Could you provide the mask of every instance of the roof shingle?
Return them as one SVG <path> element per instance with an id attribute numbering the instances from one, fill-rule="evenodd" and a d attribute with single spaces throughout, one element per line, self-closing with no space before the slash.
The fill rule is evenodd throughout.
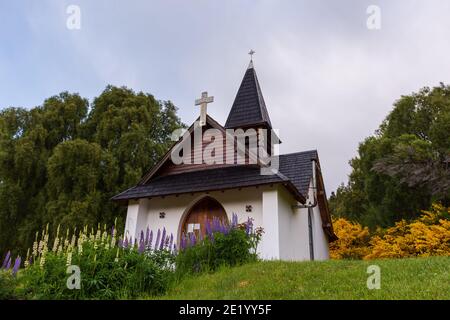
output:
<path id="1" fill-rule="evenodd" d="M 246 127 L 255 124 L 265 123 L 270 128 L 272 128 L 271 122 L 268 113 L 255 70 L 252 63 L 247 70 L 242 81 L 225 124 L 225 128 L 231 128 Z"/>

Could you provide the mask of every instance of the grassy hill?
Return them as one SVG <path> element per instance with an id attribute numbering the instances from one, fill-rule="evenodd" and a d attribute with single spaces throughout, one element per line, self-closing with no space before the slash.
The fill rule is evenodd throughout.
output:
<path id="1" fill-rule="evenodd" d="M 349 261 L 339 260 L 320 262 L 290 262 L 272 261 L 255 263 L 233 268 L 224 268 L 215 273 L 185 279 L 175 286 L 163 299 L 450 299 L 450 257 L 431 257 L 429 258 L 401 259 L 363 261 Z M 369 275 L 366 268 L 370 265 L 378 265 L 381 269 L 381 290 L 368 290 L 366 283 Z"/>

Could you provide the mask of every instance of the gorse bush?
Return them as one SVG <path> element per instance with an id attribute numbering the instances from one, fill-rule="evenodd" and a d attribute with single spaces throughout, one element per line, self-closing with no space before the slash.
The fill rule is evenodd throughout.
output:
<path id="1" fill-rule="evenodd" d="M 214 271 L 219 267 L 224 265 L 229 266 L 234 266 L 243 264 L 257 259 L 257 247 L 263 232 L 261 228 L 257 228 L 253 231 L 253 221 L 249 218 L 244 224 L 238 224 L 237 214 L 233 214 L 232 221 L 221 221 L 215 217 L 212 221 L 206 221 L 206 233 L 204 237 L 201 233 L 197 236 L 195 233 L 183 234 L 181 238 L 180 251 L 176 259 L 177 274 L 196 273 Z"/>
<path id="2" fill-rule="evenodd" d="M 338 219 L 334 221 L 334 228 L 339 240 L 330 244 L 330 256 L 334 259 L 352 258 L 361 259 L 398 258 L 409 257 L 450 256 L 450 207 L 445 207 L 440 204 L 433 204 L 431 210 L 427 211 L 422 211 L 422 215 L 418 218 L 409 222 L 402 220 L 396 223 L 395 226 L 385 229 L 379 228 L 371 235 L 367 227 L 363 228 L 360 224 L 349 221 L 343 218 Z"/>

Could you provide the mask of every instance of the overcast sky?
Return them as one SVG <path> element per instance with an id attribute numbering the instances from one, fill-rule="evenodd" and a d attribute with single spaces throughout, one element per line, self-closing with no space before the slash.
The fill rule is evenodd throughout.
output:
<path id="1" fill-rule="evenodd" d="M 208 113 L 223 125 L 249 61 L 248 50 L 255 49 L 254 62 L 273 126 L 279 129 L 282 141 L 281 152 L 286 153 L 312 149 L 318 149 L 328 194 L 342 182 L 346 182 L 350 168 L 347 161 L 355 156 L 358 143 L 373 133 L 390 110 L 395 100 L 424 86 L 434 86 L 441 82 L 450 83 L 450 0 L 413 1 L 409 0 L 369 1 L 356 0 L 350 1 L 268 1 L 246 0 L 208 1 L 204 0 L 156 1 L 141 0 L 41 1 L 0 1 L 0 108 L 11 106 L 31 107 L 42 104 L 43 100 L 62 91 L 77 92 L 91 101 L 109 84 L 125 86 L 153 94 L 158 99 L 171 100 L 177 105 L 182 120 L 189 125 L 198 115 L 200 110 L 193 103 L 205 89 L 215 97 L 215 102 L 208 107 Z M 367 29 L 367 7 L 375 4 L 381 9 L 381 30 Z M 67 29 L 68 5 L 78 5 L 81 11 L 81 29 Z"/>

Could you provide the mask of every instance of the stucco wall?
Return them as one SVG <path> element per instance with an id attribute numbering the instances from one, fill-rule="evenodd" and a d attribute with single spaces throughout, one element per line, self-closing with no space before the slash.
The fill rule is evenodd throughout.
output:
<path id="1" fill-rule="evenodd" d="M 135 237 L 138 238 L 140 232 L 146 230 L 147 226 L 154 232 L 165 227 L 168 234 L 173 234 L 175 239 L 179 239 L 179 235 L 180 222 L 182 218 L 197 201 L 207 195 L 204 194 L 197 193 L 193 195 L 189 194 L 177 196 L 170 196 L 162 198 L 142 199 L 138 202 L 136 201 L 130 202 L 128 208 L 126 230 Z M 262 226 L 262 192 L 270 187 L 253 187 L 240 190 L 232 190 L 213 192 L 207 194 L 221 203 L 225 210 L 229 219 L 231 219 L 233 213 L 237 213 L 239 222 L 245 222 L 249 216 L 253 218 L 255 227 Z M 252 205 L 252 212 L 246 212 L 246 205 Z M 160 219 L 160 212 L 165 212 L 165 218 Z"/>
<path id="2" fill-rule="evenodd" d="M 245 222 L 249 216 L 253 218 L 255 227 L 262 226 L 265 231 L 258 252 L 263 259 L 302 260 L 309 260 L 308 213 L 307 209 L 293 209 L 292 205 L 297 203 L 290 193 L 282 186 L 264 186 L 259 188 L 253 187 L 234 190 L 211 192 L 207 195 L 221 202 L 230 220 L 233 213 L 238 215 L 239 222 Z M 180 222 L 184 216 L 195 203 L 207 194 L 195 193 L 176 196 L 161 197 L 136 201 L 130 201 L 128 208 L 125 232 L 137 239 L 141 231 L 145 231 L 148 227 L 154 232 L 165 227 L 168 234 L 173 234 L 178 241 L 180 234 Z M 314 257 L 318 260 L 329 259 L 328 242 L 322 228 L 322 224 L 318 207 L 313 210 L 313 221 Z M 246 212 L 246 205 L 252 205 L 252 212 Z M 160 218 L 160 212 L 165 212 L 165 218 Z"/>

